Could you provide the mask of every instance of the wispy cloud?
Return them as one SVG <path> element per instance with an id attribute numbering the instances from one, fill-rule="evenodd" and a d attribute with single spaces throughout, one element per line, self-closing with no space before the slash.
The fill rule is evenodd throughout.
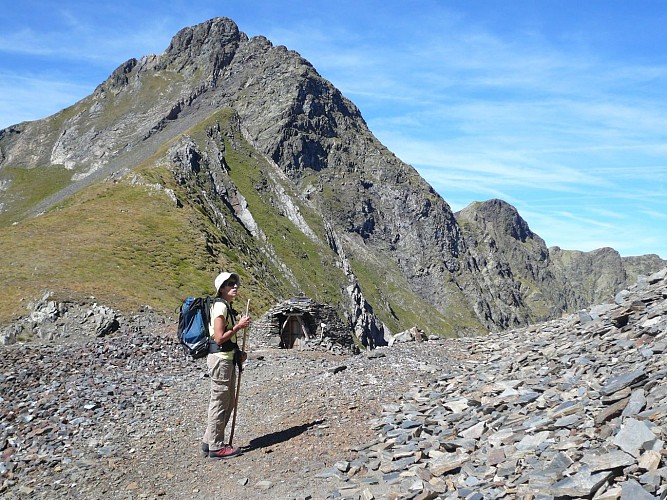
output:
<path id="1" fill-rule="evenodd" d="M 215 17 L 215 12 L 221 10 L 213 2 L 170 0 L 168 7 L 162 2 L 151 0 L 136 2 L 128 0 L 117 0 L 113 2 L 93 3 L 75 0 L 62 0 L 58 2 L 29 2 L 39 4 L 32 7 L 20 6 L 26 19 L 24 23 L 6 23 L 0 31 L 0 53 L 16 56 L 49 58 L 50 61 L 75 61 L 115 68 L 130 57 L 139 57 L 151 53 L 160 53 L 166 49 L 170 40 L 180 29 L 205 21 L 209 17 Z M 196 7 L 192 2 L 202 4 Z"/>
<path id="2" fill-rule="evenodd" d="M 22 121 L 43 118 L 71 105 L 93 91 L 94 87 L 67 81 L 56 78 L 52 79 L 42 75 L 21 75 L 0 73 L 0 106 L 3 110 L 0 128 L 18 123 Z"/>
<path id="3" fill-rule="evenodd" d="M 645 208 L 639 211 L 642 213 L 647 216 L 654 219 L 663 220 L 661 221 L 667 220 L 667 209 L 664 211 L 659 211 L 653 210 L 649 208 Z"/>

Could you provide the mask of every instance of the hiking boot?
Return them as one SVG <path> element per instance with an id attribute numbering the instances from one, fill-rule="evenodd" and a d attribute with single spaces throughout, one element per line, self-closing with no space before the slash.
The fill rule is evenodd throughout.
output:
<path id="1" fill-rule="evenodd" d="M 206 457 L 209 453 L 209 447 L 208 443 L 202 442 L 201 446 L 201 450 Z"/>
<path id="2" fill-rule="evenodd" d="M 232 457 L 240 453 L 240 449 L 229 445 L 225 445 L 224 447 L 218 450 L 214 451 L 209 451 L 208 458 L 213 458 L 222 459 Z"/>

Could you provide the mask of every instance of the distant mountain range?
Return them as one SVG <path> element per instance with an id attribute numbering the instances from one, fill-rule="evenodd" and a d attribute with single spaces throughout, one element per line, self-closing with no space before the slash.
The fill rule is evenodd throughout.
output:
<path id="1" fill-rule="evenodd" d="M 213 279 L 218 270 L 234 270 L 242 276 L 242 300 L 248 299 L 256 316 L 278 301 L 300 293 L 337 308 L 359 338 L 383 338 L 415 326 L 430 334 L 469 335 L 524 325 L 611 300 L 617 290 L 667 265 L 659 256 L 622 257 L 609 247 L 586 253 L 547 247 L 512 206 L 498 199 L 475 203 L 456 213 L 411 166 L 402 162 L 372 135 L 358 109 L 298 54 L 260 36 L 249 38 L 228 18 L 217 18 L 176 33 L 165 53 L 125 61 L 88 97 L 43 120 L 21 123 L 0 131 L 0 276 L 4 285 L 0 293 L 0 322 L 25 313 L 25 303 L 48 293 L 84 301 L 94 300 L 124 312 L 149 309 L 171 314 L 186 295 L 212 293 Z"/>

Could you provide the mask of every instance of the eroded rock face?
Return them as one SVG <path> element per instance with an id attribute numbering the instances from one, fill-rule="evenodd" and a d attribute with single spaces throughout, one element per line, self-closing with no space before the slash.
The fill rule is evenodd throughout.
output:
<path id="1" fill-rule="evenodd" d="M 514 207 L 501 200 L 490 200 L 486 202 L 472 204 L 455 214 L 463 230 L 478 281 L 487 284 L 480 292 L 477 307 L 481 312 L 490 302 L 496 306 L 488 309 L 489 327 L 498 326 L 505 328 L 556 317 L 565 312 L 570 312 L 610 300 L 622 288 L 636 282 L 641 275 L 651 274 L 667 264 L 656 255 L 636 257 L 622 257 L 614 249 L 604 248 L 588 252 L 561 249 L 557 247 L 547 248 L 545 242 L 529 228 Z"/>

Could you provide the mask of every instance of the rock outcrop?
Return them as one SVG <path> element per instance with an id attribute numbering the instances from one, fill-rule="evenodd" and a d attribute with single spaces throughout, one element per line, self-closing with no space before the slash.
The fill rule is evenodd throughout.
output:
<path id="1" fill-rule="evenodd" d="M 119 332 L 128 332 L 141 330 L 155 324 L 164 324 L 166 319 L 160 315 L 152 313 L 147 306 L 139 315 L 127 317 L 108 307 L 95 303 L 93 297 L 86 301 L 58 301 L 53 298 L 51 292 L 47 292 L 41 299 L 29 304 L 27 315 L 0 329 L 0 345 L 10 345 L 24 342 L 42 344 L 91 341 L 93 337 L 103 337 Z"/>
<path id="2" fill-rule="evenodd" d="M 610 300 L 618 290 L 636 282 L 639 276 L 662 268 L 667 263 L 656 255 L 649 255 L 637 257 L 622 257 L 615 249 L 603 248 L 588 252 L 562 249 L 558 247 L 548 248 L 542 238 L 535 234 L 513 206 L 501 200 L 494 199 L 484 202 L 475 202 L 455 214 L 469 247 L 473 265 L 479 280 L 485 284 L 481 293 L 477 296 L 477 311 L 486 310 L 491 317 L 491 323 L 507 328 L 521 324 L 540 321 L 559 316 L 564 312 L 570 312 Z M 488 303 L 495 304 L 492 308 L 485 307 Z"/>

